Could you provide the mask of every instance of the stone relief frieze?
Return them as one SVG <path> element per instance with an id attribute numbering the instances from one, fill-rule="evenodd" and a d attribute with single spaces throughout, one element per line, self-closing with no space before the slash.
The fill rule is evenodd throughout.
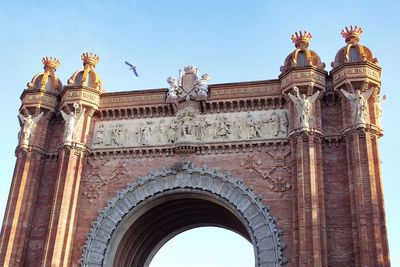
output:
<path id="1" fill-rule="evenodd" d="M 156 146 L 189 142 L 194 143 L 207 143 L 229 141 L 237 141 L 286 138 L 287 134 L 288 123 L 287 110 L 269 110 L 223 114 L 215 114 L 201 115 L 197 113 L 191 108 L 186 108 L 178 113 L 176 117 L 153 118 L 125 120 L 103 121 L 96 122 L 92 142 L 92 149 L 99 149 L 125 147 Z"/>

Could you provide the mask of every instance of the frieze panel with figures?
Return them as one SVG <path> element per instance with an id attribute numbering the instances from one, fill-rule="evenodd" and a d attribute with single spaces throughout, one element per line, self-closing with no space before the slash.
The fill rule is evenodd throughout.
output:
<path id="1" fill-rule="evenodd" d="M 206 143 L 230 141 L 237 141 L 286 138 L 288 123 L 287 110 L 270 110 L 224 114 L 219 114 L 201 115 L 195 112 L 192 108 L 187 108 L 179 113 L 174 117 L 155 118 L 128 120 L 100 121 L 96 122 L 92 142 L 92 149 L 99 149 L 125 147 L 156 146 L 187 142 L 194 143 Z"/>

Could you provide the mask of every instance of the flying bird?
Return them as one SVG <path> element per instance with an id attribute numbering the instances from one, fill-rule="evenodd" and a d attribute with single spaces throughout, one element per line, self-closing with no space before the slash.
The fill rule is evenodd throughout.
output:
<path id="1" fill-rule="evenodd" d="M 138 77 L 138 72 L 137 74 L 136 67 L 138 66 L 135 66 L 126 61 L 125 60 L 125 64 L 129 66 L 131 68 L 128 70 L 132 70 L 136 77 Z"/>

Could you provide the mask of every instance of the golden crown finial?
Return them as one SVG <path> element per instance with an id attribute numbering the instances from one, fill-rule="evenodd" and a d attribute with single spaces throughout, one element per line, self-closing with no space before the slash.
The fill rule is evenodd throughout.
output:
<path id="1" fill-rule="evenodd" d="M 88 66 L 93 67 L 93 68 L 97 65 L 100 60 L 99 56 L 98 56 L 95 54 L 89 53 L 87 52 L 82 54 L 81 58 L 85 67 Z"/>
<path id="2" fill-rule="evenodd" d="M 301 31 L 297 32 L 294 33 L 296 34 L 292 34 L 291 39 L 293 43 L 294 43 L 296 48 L 307 48 L 309 45 L 309 43 L 312 38 L 312 34 L 306 31 L 303 32 Z"/>
<path id="3" fill-rule="evenodd" d="M 55 72 L 57 68 L 60 64 L 60 61 L 58 59 L 50 57 L 44 57 L 42 60 L 43 65 L 44 63 L 44 70 L 47 71 L 51 72 Z"/>
<path id="4" fill-rule="evenodd" d="M 359 42 L 360 38 L 360 36 L 363 32 L 362 28 L 361 27 L 353 26 L 348 27 L 345 27 L 345 29 L 342 29 L 341 34 L 343 38 L 344 36 L 346 43 L 348 43 L 355 44 Z"/>

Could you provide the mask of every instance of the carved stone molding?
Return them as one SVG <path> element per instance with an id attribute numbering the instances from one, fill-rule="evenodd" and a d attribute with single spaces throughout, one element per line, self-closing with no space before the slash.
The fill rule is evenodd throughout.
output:
<path id="1" fill-rule="evenodd" d="M 102 266 L 110 240 L 115 230 L 124 217 L 129 213 L 134 212 L 139 205 L 146 204 L 149 198 L 182 189 L 206 191 L 210 193 L 217 199 L 221 198 L 235 207 L 246 223 L 251 232 L 251 238 L 256 254 L 255 262 L 257 267 L 272 266 L 281 266 L 287 262 L 286 258 L 281 254 L 285 246 L 280 240 L 281 231 L 276 227 L 276 219 L 271 216 L 269 209 L 256 194 L 241 181 L 234 178 L 229 175 L 217 170 L 213 170 L 206 167 L 196 167 L 187 162 L 170 169 L 164 169 L 141 178 L 136 182 L 129 184 L 127 188 L 119 192 L 100 213 L 98 218 L 93 224 L 90 232 L 87 237 L 81 260 L 81 266 Z"/>
<path id="2" fill-rule="evenodd" d="M 190 154 L 194 153 L 197 155 L 224 154 L 245 153 L 250 153 L 254 151 L 261 151 L 270 146 L 274 147 L 276 149 L 283 146 L 288 143 L 288 139 L 277 139 L 273 140 L 266 140 L 242 142 L 231 142 L 211 144 L 204 144 L 186 145 L 186 154 Z M 130 148 L 92 150 L 90 156 L 94 158 L 119 158 L 123 159 L 136 158 L 163 157 L 169 157 L 184 151 L 178 151 L 185 147 L 184 143 L 177 146 L 172 145 L 160 147 L 152 147 Z"/>
<path id="3" fill-rule="evenodd" d="M 281 95 L 280 84 L 269 84 L 271 85 L 259 86 L 236 87 L 234 88 L 215 88 L 211 85 L 210 95 L 210 99 L 215 100 L 213 99 L 235 98 L 240 97 L 238 98 L 246 97 L 264 95 Z"/>
<path id="4" fill-rule="evenodd" d="M 63 150 L 65 154 L 70 155 L 71 152 L 75 154 L 74 155 L 78 156 L 82 155 L 86 158 L 89 154 L 90 156 L 90 149 L 86 146 L 80 143 L 70 142 L 64 142 L 63 144 L 59 146 L 58 150 Z"/>
<path id="5" fill-rule="evenodd" d="M 136 93 L 120 95 L 104 94 L 101 96 L 100 103 L 100 109 L 112 108 L 119 107 L 124 106 L 122 107 L 140 106 L 148 104 L 165 104 L 166 90 L 162 90 L 161 92 L 148 92 L 145 94 L 140 94 Z"/>
<path id="6" fill-rule="evenodd" d="M 37 90 L 25 90 L 21 97 L 22 101 L 22 106 L 26 108 L 33 107 L 39 107 L 53 111 L 54 111 L 58 103 L 58 98 L 57 94 L 45 91 Z"/>
<path id="7" fill-rule="evenodd" d="M 324 147 L 326 143 L 330 149 L 334 144 L 335 147 L 339 147 L 342 142 L 343 144 L 343 136 L 339 135 L 334 135 L 336 136 L 324 136 L 323 138 L 323 142 L 322 144 Z"/>
<path id="8" fill-rule="evenodd" d="M 365 136 L 366 131 L 367 132 L 371 134 L 373 136 L 379 137 L 383 136 L 383 132 L 382 129 L 372 124 L 359 124 L 357 125 L 345 128 L 343 131 L 343 135 L 347 137 L 350 136 L 352 136 L 352 134 L 357 132 L 360 133 L 360 136 Z"/>
<path id="9" fill-rule="evenodd" d="M 15 151 L 15 155 L 17 158 L 20 154 L 21 155 L 24 157 L 30 157 L 35 158 L 39 156 L 41 160 L 42 159 L 45 159 L 47 154 L 46 150 L 45 150 L 42 148 L 37 146 L 27 145 L 20 145 L 22 146 L 18 146 Z"/>
<path id="10" fill-rule="evenodd" d="M 289 133 L 288 138 L 290 140 L 294 140 L 296 143 L 298 137 L 302 137 L 302 138 L 304 142 L 308 142 L 311 140 L 314 142 L 321 142 L 323 135 L 322 131 L 319 129 L 313 128 L 309 128 L 311 129 L 298 129 L 294 130 Z"/>
<path id="11" fill-rule="evenodd" d="M 378 84 L 380 83 L 380 71 L 376 69 L 376 66 L 372 67 L 367 64 L 363 66 L 355 66 L 345 65 L 341 68 L 339 69 L 334 71 L 332 75 L 333 79 L 333 83 L 335 86 L 335 88 L 342 86 L 343 82 L 344 82 L 349 79 L 351 80 L 354 79 L 369 79 L 373 81 Z"/>
<path id="12" fill-rule="evenodd" d="M 326 87 L 326 83 L 325 79 L 326 74 L 321 72 L 322 71 L 316 71 L 311 69 L 309 70 L 293 70 L 284 75 L 281 80 L 281 86 L 282 92 L 286 92 L 295 86 L 304 85 L 314 85 L 320 88 L 324 88 Z"/>
<path id="13" fill-rule="evenodd" d="M 275 96 L 269 96 L 246 98 L 239 98 L 210 100 L 206 102 L 202 102 L 202 113 L 207 114 L 235 112 L 262 110 L 268 110 L 283 109 L 285 106 L 285 99 L 280 95 Z"/>

